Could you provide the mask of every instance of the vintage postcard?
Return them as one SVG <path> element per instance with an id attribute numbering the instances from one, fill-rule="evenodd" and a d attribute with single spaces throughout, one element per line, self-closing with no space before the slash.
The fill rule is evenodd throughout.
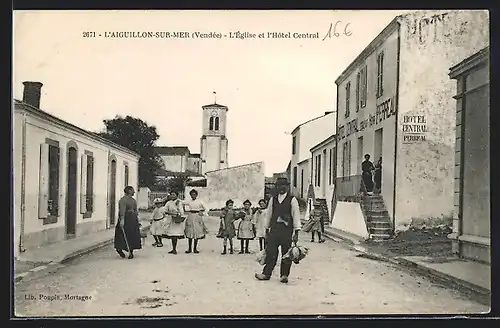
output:
<path id="1" fill-rule="evenodd" d="M 484 10 L 340 11 L 13 11 L 13 254 L 14 305 L 16 317 L 220 316 L 454 314 L 467 315 L 490 312 L 490 295 L 489 12 Z"/>

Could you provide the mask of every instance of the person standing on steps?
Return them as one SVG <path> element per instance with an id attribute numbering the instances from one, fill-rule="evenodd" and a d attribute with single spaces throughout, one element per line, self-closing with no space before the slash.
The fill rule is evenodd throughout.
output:
<path id="1" fill-rule="evenodd" d="M 362 178 L 366 191 L 368 194 L 372 194 L 373 190 L 373 182 L 372 173 L 374 169 L 375 169 L 373 164 L 370 160 L 370 156 L 369 154 L 365 154 L 364 159 L 365 157 L 365 161 L 362 162 Z"/>
<path id="2" fill-rule="evenodd" d="M 381 184 L 382 164 L 382 158 L 381 156 L 375 165 L 374 170 L 374 181 L 375 185 L 374 190 L 375 193 L 380 194 L 381 192 Z"/>
<path id="3" fill-rule="evenodd" d="M 268 231 L 266 239 L 266 260 L 262 273 L 256 273 L 255 276 L 257 280 L 269 280 L 276 265 L 278 254 L 278 248 L 281 248 L 281 254 L 284 255 L 290 248 L 292 243 L 297 243 L 300 229 L 301 231 L 300 210 L 297 199 L 289 194 L 289 183 L 287 178 L 278 178 L 276 182 L 276 186 L 279 192 L 277 196 L 272 197 L 269 202 L 266 221 L 266 227 Z M 288 283 L 288 277 L 290 273 L 291 265 L 291 261 L 282 260 L 280 267 L 280 282 L 284 283 Z"/>
<path id="4" fill-rule="evenodd" d="M 199 253 L 199 250 L 197 248 L 199 239 L 204 239 L 206 234 L 208 231 L 203 220 L 203 217 L 207 209 L 203 202 L 198 198 L 198 193 L 194 188 L 190 192 L 191 200 L 184 202 L 184 209 L 188 214 L 186 219 L 185 226 L 184 234 L 187 239 L 188 237 L 188 249 L 185 253 Z M 194 242 L 194 250 L 193 247 L 193 240 Z"/>
<path id="5" fill-rule="evenodd" d="M 128 258 L 130 259 L 134 258 L 133 251 L 137 249 L 141 249 L 141 236 L 139 226 L 137 206 L 136 200 L 132 197 L 135 193 L 133 186 L 127 186 L 124 190 L 125 195 L 119 200 L 119 215 L 117 224 L 115 228 L 114 247 L 121 258 L 125 258 L 126 256 L 123 251 L 129 252 Z"/>
<path id="6" fill-rule="evenodd" d="M 177 198 L 177 192 L 171 192 L 169 198 L 164 208 L 166 223 L 166 229 L 164 237 L 171 240 L 172 246 L 172 250 L 167 253 L 171 254 L 177 254 L 177 244 L 179 239 L 184 239 L 184 225 L 183 214 L 184 216 L 183 206 L 180 199 Z"/>

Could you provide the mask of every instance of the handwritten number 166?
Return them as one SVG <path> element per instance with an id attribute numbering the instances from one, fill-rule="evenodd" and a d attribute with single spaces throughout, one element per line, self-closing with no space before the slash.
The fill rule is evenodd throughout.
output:
<path id="1" fill-rule="evenodd" d="M 342 34 L 347 36 L 351 36 L 353 34 L 352 33 L 349 29 L 349 27 L 350 23 L 345 24 L 344 28 L 342 33 L 339 33 L 338 30 L 342 28 L 339 25 L 343 22 L 338 20 L 335 24 L 331 23 L 329 28 L 323 39 L 323 41 L 327 38 L 338 37 Z"/>

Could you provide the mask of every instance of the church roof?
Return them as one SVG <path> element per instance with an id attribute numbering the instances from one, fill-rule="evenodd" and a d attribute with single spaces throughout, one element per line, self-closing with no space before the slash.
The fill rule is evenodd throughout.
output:
<path id="1" fill-rule="evenodd" d="M 228 110 L 228 107 L 220 104 L 214 103 L 215 104 L 211 104 L 202 106 L 203 109 L 208 108 L 214 107 L 219 108 L 223 108 L 227 110 Z"/>
<path id="2" fill-rule="evenodd" d="M 159 155 L 184 155 L 187 153 L 189 154 L 190 152 L 187 146 L 159 146 L 154 148 Z"/>

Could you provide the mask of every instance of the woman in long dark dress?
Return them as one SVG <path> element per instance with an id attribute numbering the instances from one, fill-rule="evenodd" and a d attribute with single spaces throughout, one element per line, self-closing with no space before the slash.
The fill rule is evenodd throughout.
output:
<path id="1" fill-rule="evenodd" d="M 141 249 L 141 236 L 139 226 L 137 206 L 136 200 L 132 196 L 136 193 L 132 186 L 128 186 L 124 188 L 125 195 L 119 200 L 119 215 L 117 224 L 115 230 L 114 246 L 120 257 L 125 258 L 123 251 L 129 252 L 128 258 L 130 259 L 134 258 L 133 251 L 137 249 Z"/>
<path id="2" fill-rule="evenodd" d="M 381 191 L 381 183 L 382 165 L 382 158 L 381 156 L 375 165 L 374 177 L 375 189 L 376 193 L 380 193 Z"/>
<path id="3" fill-rule="evenodd" d="M 374 169 L 373 163 L 370 160 L 370 156 L 371 155 L 367 154 L 363 157 L 365 157 L 365 161 L 362 162 L 362 177 L 364 185 L 366 189 L 366 192 L 370 193 L 373 192 L 373 183 L 372 172 Z"/>

